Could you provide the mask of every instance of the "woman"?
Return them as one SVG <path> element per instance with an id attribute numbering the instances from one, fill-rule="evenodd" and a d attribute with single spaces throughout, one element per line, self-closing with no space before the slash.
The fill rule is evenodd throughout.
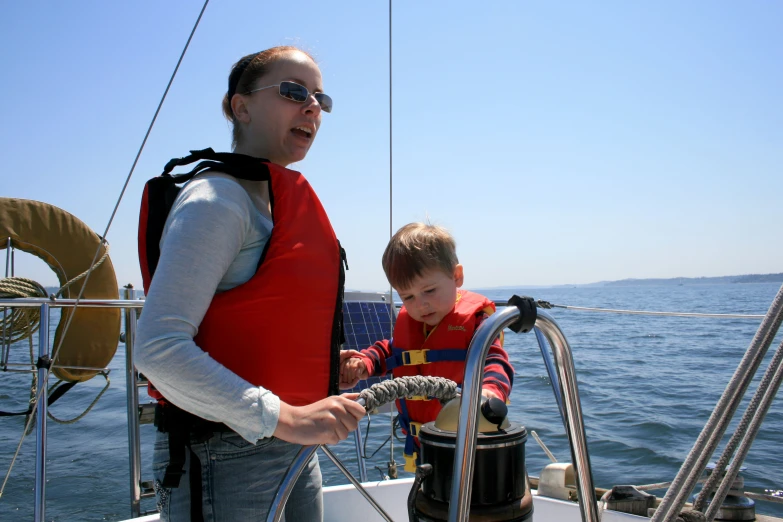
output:
<path id="1" fill-rule="evenodd" d="M 151 272 L 141 258 L 148 298 L 138 325 L 136 367 L 153 382 L 162 399 L 156 412 L 157 436 L 153 461 L 155 488 L 162 520 L 264 520 L 277 488 L 300 445 L 339 442 L 355 429 L 365 410 L 354 401 L 357 395 L 327 396 L 337 390 L 344 254 L 313 191 L 300 174 L 283 168 L 305 157 L 319 129 L 323 112 L 331 111 L 331 98 L 324 94 L 320 70 L 310 55 L 287 45 L 247 56 L 233 66 L 223 104 L 224 115 L 233 123 L 234 155 L 203 154 L 198 158 L 225 161 L 200 174 L 182 188 L 168 213 L 160 240 L 160 254 Z M 288 521 L 322 519 L 321 474 L 314 457 L 298 482 L 285 509 Z M 293 321 L 309 326 L 307 333 L 292 328 Z M 313 298 L 301 303 L 305 288 Z"/>

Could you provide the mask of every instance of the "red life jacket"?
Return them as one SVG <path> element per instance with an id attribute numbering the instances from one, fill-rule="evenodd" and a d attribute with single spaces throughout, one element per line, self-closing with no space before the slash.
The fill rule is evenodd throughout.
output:
<path id="1" fill-rule="evenodd" d="M 139 252 L 145 291 L 149 290 L 159 256 L 159 243 L 166 219 L 179 189 L 176 184 L 189 180 L 198 173 L 213 169 L 240 178 L 268 182 L 274 227 L 254 276 L 242 285 L 215 295 L 194 339 L 198 346 L 227 368 L 251 383 L 271 390 L 286 403 L 299 406 L 312 403 L 338 392 L 340 345 L 343 337 L 342 314 L 345 254 L 338 241 L 318 197 L 301 174 L 257 158 L 208 150 L 192 152 L 190 156 L 170 161 L 162 175 L 149 181 L 145 187 L 140 216 L 139 237 Z M 171 177 L 170 172 L 175 166 L 188 164 L 205 159 L 191 173 Z"/>
<path id="2" fill-rule="evenodd" d="M 394 377 L 414 375 L 426 375 L 446 377 L 461 385 L 464 375 L 467 349 L 476 330 L 476 314 L 483 310 L 490 314 L 495 312 L 495 304 L 484 296 L 467 291 L 460 290 L 453 310 L 443 318 L 437 326 L 425 337 L 423 323 L 413 320 L 403 306 L 395 324 L 392 346 L 393 356 L 386 360 L 387 368 L 392 368 Z M 397 401 L 397 407 L 401 418 L 401 422 L 407 433 L 416 436 L 418 425 L 434 420 L 442 407 L 438 400 L 418 400 L 404 399 Z M 417 423 L 412 428 L 404 424 Z"/>

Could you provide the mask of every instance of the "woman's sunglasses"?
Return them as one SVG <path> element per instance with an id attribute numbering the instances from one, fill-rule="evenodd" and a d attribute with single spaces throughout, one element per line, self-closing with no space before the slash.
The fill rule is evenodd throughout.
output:
<path id="1" fill-rule="evenodd" d="M 263 90 L 275 87 L 279 87 L 279 95 L 285 98 L 298 103 L 303 103 L 309 98 L 310 94 L 307 88 L 299 84 L 292 81 L 282 81 L 281 83 L 273 85 L 257 88 L 250 91 L 244 94 L 251 94 Z M 321 92 L 313 93 L 314 97 L 319 104 L 322 110 L 327 113 L 331 113 L 333 104 L 331 97 L 326 94 Z"/>

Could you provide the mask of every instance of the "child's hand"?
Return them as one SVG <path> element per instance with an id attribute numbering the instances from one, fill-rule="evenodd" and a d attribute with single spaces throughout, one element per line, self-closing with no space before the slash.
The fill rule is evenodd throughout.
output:
<path id="1" fill-rule="evenodd" d="M 359 380 L 366 379 L 369 377 L 368 371 L 364 360 L 358 357 L 352 357 L 344 361 L 342 367 L 342 372 L 346 381 L 351 383 L 352 388 Z"/>
<path id="2" fill-rule="evenodd" d="M 369 378 L 368 370 L 363 360 L 359 355 L 359 352 L 352 350 L 341 350 L 340 357 L 340 389 L 352 389 L 360 380 Z"/>
<path id="3" fill-rule="evenodd" d="M 482 389 L 482 396 L 486 397 L 488 399 L 493 398 L 497 398 L 503 400 L 498 395 L 491 391 L 487 389 Z"/>

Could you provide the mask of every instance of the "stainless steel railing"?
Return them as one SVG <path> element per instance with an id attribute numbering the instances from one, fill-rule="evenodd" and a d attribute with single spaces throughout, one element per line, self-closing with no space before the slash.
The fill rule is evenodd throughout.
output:
<path id="1" fill-rule="evenodd" d="M 450 499 L 449 522 L 468 522 L 471 490 L 466 486 L 472 483 L 483 369 L 492 341 L 507 327 L 521 318 L 517 307 L 506 307 L 485 320 L 475 334 L 468 350 L 458 426 L 453 477 Z M 595 498 L 592 476 L 574 365 L 569 345 L 562 331 L 550 315 L 538 310 L 535 324 L 552 347 L 562 402 L 561 410 L 570 444 L 576 476 L 582 519 L 586 522 L 599 522 L 598 507 Z M 279 489 L 269 513 L 268 522 L 278 521 L 293 484 L 314 451 L 315 446 L 303 449 L 290 467 Z M 361 487 L 357 485 L 357 489 L 367 498 Z"/>
<path id="2" fill-rule="evenodd" d="M 130 503 L 132 517 L 139 517 L 141 508 L 141 454 L 137 373 L 134 363 L 134 346 L 137 320 L 138 316 L 136 308 L 124 308 L 125 336 L 125 366 L 128 428 L 130 479 Z M 125 300 L 132 300 L 133 285 L 126 285 L 124 293 Z"/>
<path id="3" fill-rule="evenodd" d="M 124 299 L 117 300 L 89 299 L 78 300 L 78 306 L 86 308 L 122 308 L 124 313 L 124 318 L 125 366 L 129 451 L 129 475 L 131 518 L 141 516 L 141 499 L 155 495 L 150 492 L 143 492 L 141 478 L 141 451 L 138 389 L 140 385 L 134 362 L 134 348 L 138 311 L 143 308 L 144 301 L 132 299 L 133 286 L 125 286 Z M 38 340 L 39 357 L 46 358 L 51 356 L 49 337 L 50 312 L 52 308 L 71 308 L 77 305 L 77 299 L 21 298 L 2 298 L 0 302 L 1 308 L 40 308 L 41 316 Z M 41 400 L 37 406 L 35 494 L 35 522 L 45 521 L 46 448 L 47 426 L 47 400 Z M 354 432 L 355 446 L 359 463 L 359 480 L 366 481 L 366 471 L 362 455 L 362 441 L 360 429 Z M 37 368 L 39 383 L 44 383 L 48 368 L 44 366 Z M 341 463 L 335 463 L 351 481 L 355 480 Z M 103 371 L 107 368 L 80 367 L 78 369 Z M 324 447 L 324 451 L 330 459 L 337 458 Z M 51 367 L 77 368 L 52 364 Z"/>
<path id="4" fill-rule="evenodd" d="M 462 393 L 452 485 L 450 497 L 449 522 L 464 522 L 468 520 L 475 453 L 483 368 L 492 342 L 503 330 L 520 318 L 520 311 L 515 307 L 506 307 L 485 320 L 475 334 L 468 350 Z M 562 331 L 552 317 L 538 309 L 535 325 L 542 333 L 552 347 L 565 414 L 565 423 L 575 469 L 582 519 L 586 522 L 599 522 L 598 509 L 595 499 L 592 476 L 574 365 L 569 345 Z"/>
<path id="5" fill-rule="evenodd" d="M 46 449 L 47 433 L 47 401 L 44 393 L 37 402 L 35 488 L 34 511 L 34 521 L 41 522 L 45 520 Z M 38 336 L 38 347 L 39 361 L 52 357 L 49 339 L 49 328 L 50 312 L 52 308 L 73 308 L 78 300 L 73 299 L 24 298 L 1 298 L 0 307 L 9 308 L 39 308 L 41 315 Z M 127 321 L 128 311 L 135 316 L 135 310 L 143 307 L 143 301 L 127 300 L 115 300 L 83 299 L 78 301 L 78 307 L 93 308 L 121 308 L 126 310 L 126 329 L 130 334 L 130 344 L 126 344 L 126 353 L 132 353 L 133 334 L 135 330 L 135 320 Z M 131 415 L 129 406 L 129 432 L 130 452 L 136 450 L 136 454 L 131 456 L 131 477 L 138 476 L 139 465 L 134 468 L 134 463 L 140 463 L 140 450 L 138 442 L 138 413 Z M 51 366 L 41 365 L 37 368 L 38 376 L 39 390 L 46 390 L 47 377 L 50 367 L 60 367 L 55 361 Z M 133 516 L 138 516 L 138 500 L 136 500 L 136 511 Z M 84 369 L 100 371 L 105 368 L 85 368 Z M 130 435 L 132 429 L 136 435 L 135 441 Z M 130 502 L 134 505 L 133 494 Z"/>
<path id="6" fill-rule="evenodd" d="M 36 450 L 34 517 L 36 522 L 43 522 L 45 515 L 46 456 L 46 438 L 47 434 L 46 427 L 48 402 L 45 392 L 41 396 L 43 400 L 39 401 L 37 412 L 36 439 Z M 49 312 L 50 308 L 48 302 L 40 305 L 41 320 L 39 330 L 39 361 L 49 356 Z M 37 370 L 38 376 L 39 390 L 46 390 L 48 368 L 40 365 Z"/>
<path id="7" fill-rule="evenodd" d="M 505 328 L 519 319 L 520 313 L 516 307 L 506 307 L 488 318 L 477 331 L 468 351 L 462 397 L 468 400 L 461 400 L 449 518 L 449 522 L 460 522 L 468 520 L 471 490 L 464 485 L 472 483 L 473 468 L 480 400 L 482 372 L 491 342 Z M 566 428 L 576 473 L 582 519 L 587 522 L 599 521 L 575 371 L 569 345 L 563 333 L 553 318 L 539 310 L 535 325 L 542 333 L 552 347 L 562 397 Z M 135 335 L 136 309 L 143 308 L 143 301 L 82 299 L 78 303 L 80 307 L 121 308 L 125 310 L 126 373 L 128 390 L 128 426 L 132 516 L 139 516 L 141 494 L 140 489 L 140 454 L 137 387 L 135 369 L 133 365 L 133 344 Z M 36 465 L 35 521 L 45 520 L 46 446 L 46 401 L 39 401 L 38 409 Z M 19 298 L 15 299 L 0 299 L 0 306 L 15 307 L 39 307 L 41 311 L 41 328 L 39 332 L 39 357 L 50 357 L 48 324 L 50 309 L 72 307 L 78 302 L 73 299 Z M 276 517 L 288 497 L 282 487 L 269 516 Z M 40 386 L 45 386 L 46 367 L 38 368 Z M 288 474 L 300 472 L 293 464 Z M 303 466 L 308 460 L 296 459 Z M 130 289 L 126 289 L 126 297 L 130 297 Z"/>

